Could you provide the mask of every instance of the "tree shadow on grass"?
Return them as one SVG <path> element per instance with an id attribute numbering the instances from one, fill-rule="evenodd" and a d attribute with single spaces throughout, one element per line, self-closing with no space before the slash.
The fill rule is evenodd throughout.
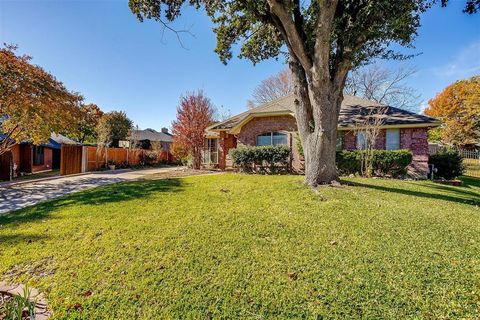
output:
<path id="1" fill-rule="evenodd" d="M 480 198 L 480 181 L 473 178 L 464 177 L 466 178 L 461 177 L 463 184 L 460 186 L 453 186 L 437 183 L 428 185 L 428 187 L 437 190 L 451 193 L 455 193 L 461 196 L 472 196 L 474 200 L 476 198 Z M 477 189 L 477 191 L 474 190 Z"/>
<path id="2" fill-rule="evenodd" d="M 54 211 L 59 208 L 66 208 L 81 205 L 103 205 L 144 198 L 156 193 L 167 192 L 179 192 L 183 190 L 183 184 L 181 179 L 165 179 L 161 180 L 157 180 L 134 182 L 122 182 L 106 185 L 80 192 L 60 197 L 53 200 L 41 203 L 37 205 L 5 214 L 0 216 L 0 225 L 15 223 L 19 224 L 47 218 Z"/>
<path id="3" fill-rule="evenodd" d="M 0 233 L 0 242 L 1 244 L 6 246 L 6 247 L 10 245 L 15 245 L 18 243 L 23 242 L 29 244 L 39 241 L 46 240 L 48 236 L 42 235 L 35 235 L 23 234 L 1 235 Z"/>
<path id="4" fill-rule="evenodd" d="M 479 193 L 477 193 L 465 190 L 465 187 L 453 187 L 438 185 L 440 186 L 434 185 L 422 186 L 426 188 L 430 188 L 431 192 L 426 192 L 415 190 L 411 190 L 402 188 L 385 186 L 363 183 L 355 181 L 349 181 L 350 185 L 372 189 L 387 192 L 402 194 L 410 196 L 426 198 L 431 199 L 448 201 L 462 204 L 475 205 L 480 205 L 480 200 Z M 434 191 L 439 191 L 444 193 L 438 193 Z M 446 192 L 452 193 L 447 195 Z"/>

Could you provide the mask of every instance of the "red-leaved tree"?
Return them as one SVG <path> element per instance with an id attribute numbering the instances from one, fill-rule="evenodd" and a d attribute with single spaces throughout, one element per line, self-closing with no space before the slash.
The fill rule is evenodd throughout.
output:
<path id="1" fill-rule="evenodd" d="M 201 90 L 196 93 L 192 93 L 181 97 L 180 104 L 177 108 L 177 119 L 172 122 L 173 144 L 175 147 L 186 151 L 192 158 L 193 166 L 195 169 L 199 169 L 201 165 L 201 161 L 205 130 L 213 121 L 214 108 L 209 98 L 205 96 Z"/>

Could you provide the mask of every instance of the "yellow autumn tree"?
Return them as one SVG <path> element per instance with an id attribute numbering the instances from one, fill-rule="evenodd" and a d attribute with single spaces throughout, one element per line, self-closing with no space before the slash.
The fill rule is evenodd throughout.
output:
<path id="1" fill-rule="evenodd" d="M 68 91 L 61 82 L 40 67 L 30 63 L 31 57 L 24 55 L 17 55 L 15 46 L 0 47 L 0 155 L 10 150 L 13 144 L 26 140 L 35 144 L 46 143 L 53 132 L 58 133 L 75 132 L 80 114 L 80 106 L 82 98 L 79 94 Z"/>
<path id="2" fill-rule="evenodd" d="M 480 76 L 475 76 L 469 79 L 458 81 L 452 84 L 446 88 L 434 98 L 428 101 L 429 107 L 424 111 L 427 115 L 439 118 L 445 123 L 441 130 L 441 141 L 447 144 L 461 147 L 475 144 L 480 142 Z"/>

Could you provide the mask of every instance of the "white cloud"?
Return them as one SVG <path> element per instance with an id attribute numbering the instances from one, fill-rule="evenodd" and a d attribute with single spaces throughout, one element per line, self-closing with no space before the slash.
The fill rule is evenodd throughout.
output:
<path id="1" fill-rule="evenodd" d="M 480 41 L 476 41 L 468 45 L 458 52 L 456 56 L 454 56 L 451 62 L 447 64 L 433 69 L 434 74 L 438 76 L 446 77 L 450 77 L 458 79 L 466 78 L 480 73 Z"/>
<path id="2" fill-rule="evenodd" d="M 420 103 L 419 108 L 419 110 L 421 114 L 424 114 L 424 110 L 429 107 L 428 100 L 424 100 Z"/>

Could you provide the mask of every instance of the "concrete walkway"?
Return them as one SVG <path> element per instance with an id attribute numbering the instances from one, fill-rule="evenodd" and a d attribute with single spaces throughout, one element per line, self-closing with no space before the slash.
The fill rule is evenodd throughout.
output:
<path id="1" fill-rule="evenodd" d="M 125 181 L 136 180 L 154 174 L 169 172 L 183 169 L 180 167 L 169 167 L 167 168 L 157 168 L 141 170 L 124 170 L 97 172 L 84 175 L 62 177 L 38 181 L 25 182 L 0 186 L 0 215 L 15 210 L 34 205 L 40 202 L 56 198 L 68 194 L 104 185 Z"/>

